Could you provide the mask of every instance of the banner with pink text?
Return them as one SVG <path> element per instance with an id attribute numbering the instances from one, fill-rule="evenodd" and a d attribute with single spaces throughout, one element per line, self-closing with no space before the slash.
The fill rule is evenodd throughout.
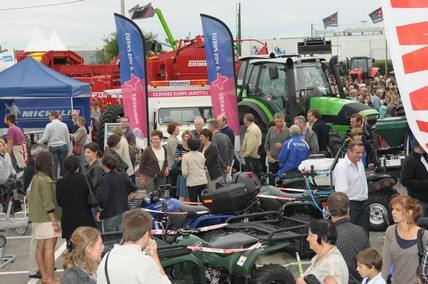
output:
<path id="1" fill-rule="evenodd" d="M 140 29 L 132 20 L 118 14 L 114 14 L 115 18 L 120 59 L 120 72 L 121 80 L 122 100 L 125 115 L 130 118 L 130 126 L 136 136 L 137 146 L 141 148 L 146 148 L 148 141 L 147 139 L 148 135 L 148 112 L 147 85 L 145 65 L 145 61 L 144 38 Z"/>
<path id="2" fill-rule="evenodd" d="M 236 136 L 235 143 L 235 150 L 239 144 L 239 116 L 236 93 L 235 72 L 233 37 L 228 27 L 220 20 L 207 15 L 201 14 L 202 23 L 204 38 L 204 42 L 207 64 L 211 98 L 215 117 L 223 113 L 228 119 L 228 124 L 234 131 Z"/>

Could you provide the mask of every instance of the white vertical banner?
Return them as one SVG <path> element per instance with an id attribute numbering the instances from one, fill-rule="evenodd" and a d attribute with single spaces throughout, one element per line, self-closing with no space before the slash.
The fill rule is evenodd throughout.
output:
<path id="1" fill-rule="evenodd" d="M 381 0 L 386 34 L 388 44 L 393 63 L 398 85 L 405 110 L 408 123 L 416 138 L 427 152 L 428 150 L 428 1 L 424 0 Z"/>

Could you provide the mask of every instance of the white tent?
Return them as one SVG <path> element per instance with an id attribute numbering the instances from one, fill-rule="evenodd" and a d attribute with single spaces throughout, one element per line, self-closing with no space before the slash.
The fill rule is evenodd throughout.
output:
<path id="1" fill-rule="evenodd" d="M 66 51 L 68 50 L 65 46 L 55 29 L 53 31 L 48 41 L 38 27 L 36 27 L 35 31 L 34 31 L 30 41 L 24 51 L 29 52 L 42 52 L 51 50 L 62 51 Z"/>
<path id="2" fill-rule="evenodd" d="M 63 43 L 56 30 L 53 30 L 53 31 L 49 39 L 49 43 L 48 41 L 49 46 L 49 50 L 62 51 L 66 51 L 68 50 Z"/>
<path id="3" fill-rule="evenodd" d="M 34 32 L 31 39 L 24 51 L 29 52 L 42 51 L 46 51 L 50 50 L 49 48 L 49 44 L 47 40 L 41 31 L 37 26 Z"/>

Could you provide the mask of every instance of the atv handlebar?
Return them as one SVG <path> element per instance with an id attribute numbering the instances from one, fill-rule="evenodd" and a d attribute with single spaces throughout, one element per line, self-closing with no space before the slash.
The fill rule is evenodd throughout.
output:
<path id="1" fill-rule="evenodd" d="M 167 196 L 163 196 L 165 197 L 169 197 L 171 192 L 171 191 L 176 190 L 177 187 L 170 184 L 165 184 L 167 185 L 162 185 L 157 189 L 154 191 L 147 194 L 147 196 L 150 200 L 152 203 L 157 202 L 158 202 L 163 193 L 166 192 L 168 193 Z"/>

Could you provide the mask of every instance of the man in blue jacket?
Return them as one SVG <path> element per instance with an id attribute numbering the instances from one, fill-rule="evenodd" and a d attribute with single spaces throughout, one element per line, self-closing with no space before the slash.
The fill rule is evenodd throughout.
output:
<path id="1" fill-rule="evenodd" d="M 309 154 L 309 147 L 307 143 L 300 137 L 300 128 L 296 125 L 292 125 L 289 130 L 290 132 L 291 138 L 287 140 L 283 143 L 281 151 L 278 160 L 281 168 L 278 172 L 277 177 L 281 177 L 285 173 L 298 170 L 298 166 L 300 165 L 302 161 L 307 159 Z"/>

